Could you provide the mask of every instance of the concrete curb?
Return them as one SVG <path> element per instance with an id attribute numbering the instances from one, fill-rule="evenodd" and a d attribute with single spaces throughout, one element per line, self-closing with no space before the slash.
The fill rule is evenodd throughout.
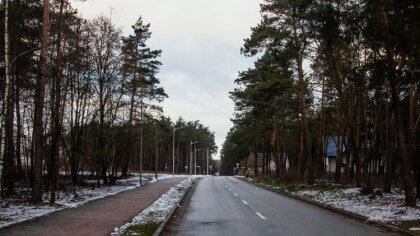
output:
<path id="1" fill-rule="evenodd" d="M 168 222 L 172 217 L 176 210 L 178 209 L 179 205 L 186 196 L 191 189 L 193 189 L 194 185 L 196 185 L 201 179 L 201 178 L 196 181 L 185 191 L 180 199 L 173 208 L 170 212 L 165 218 L 165 219 L 160 225 L 158 229 L 157 229 L 153 235 L 153 236 L 157 236 L 161 235 L 162 232 L 166 226 Z"/>
<path id="2" fill-rule="evenodd" d="M 289 193 L 285 192 L 275 189 L 269 187 L 255 182 L 246 181 L 246 180 L 240 178 L 236 178 L 238 179 L 245 182 L 256 186 L 273 192 L 287 196 L 287 197 L 302 201 L 315 206 L 326 209 L 333 212 L 350 217 L 368 224 L 385 228 L 389 230 L 403 235 L 412 236 L 419 236 L 419 235 L 404 229 L 399 228 L 385 223 L 379 222 L 367 222 L 368 217 L 358 214 L 347 211 L 320 203 Z"/>

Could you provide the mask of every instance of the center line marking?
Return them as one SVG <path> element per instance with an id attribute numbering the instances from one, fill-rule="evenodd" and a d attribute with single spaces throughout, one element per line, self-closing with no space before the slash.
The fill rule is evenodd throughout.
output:
<path id="1" fill-rule="evenodd" d="M 239 195 L 235 193 L 236 194 L 234 194 L 237 198 Z"/>
<path id="2" fill-rule="evenodd" d="M 256 213 L 261 219 L 265 220 L 267 218 L 265 217 L 261 214 L 262 213 L 257 212 Z"/>
<path id="3" fill-rule="evenodd" d="M 242 200 L 242 201 L 245 205 L 249 205 L 248 204 L 246 201 Z"/>

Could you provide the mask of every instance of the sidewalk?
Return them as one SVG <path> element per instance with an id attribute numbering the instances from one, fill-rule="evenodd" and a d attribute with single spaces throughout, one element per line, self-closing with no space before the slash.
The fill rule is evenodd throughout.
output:
<path id="1" fill-rule="evenodd" d="M 80 207 L 62 210 L 55 212 L 43 217 L 31 221 L 4 228 L 0 230 L 0 235 L 70 235 L 68 236 L 81 235 L 98 236 L 108 235 L 117 227 L 123 225 L 129 221 L 140 212 L 151 204 L 172 187 L 186 178 L 174 178 L 161 181 L 128 191 L 123 192 L 116 195 L 90 202 Z"/>

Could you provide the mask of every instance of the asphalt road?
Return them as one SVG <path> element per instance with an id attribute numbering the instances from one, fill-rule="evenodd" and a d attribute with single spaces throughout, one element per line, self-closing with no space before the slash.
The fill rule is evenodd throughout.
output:
<path id="1" fill-rule="evenodd" d="M 338 214 L 320 208 L 252 185 L 231 177 L 208 177 L 199 182 L 189 204 L 187 212 L 181 224 L 178 235 L 253 235 L 292 235 L 353 236 L 392 235 L 376 228 Z"/>

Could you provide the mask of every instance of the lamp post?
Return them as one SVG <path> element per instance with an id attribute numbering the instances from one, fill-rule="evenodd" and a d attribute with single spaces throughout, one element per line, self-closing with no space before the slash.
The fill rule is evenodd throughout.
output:
<path id="1" fill-rule="evenodd" d="M 191 152 L 190 153 L 190 160 L 189 171 L 191 176 L 193 174 L 192 170 L 193 166 L 192 168 L 193 164 L 193 159 L 195 154 L 195 150 L 193 154 L 193 150 L 192 145 L 198 143 L 198 141 L 195 142 L 191 141 L 190 148 Z"/>
<path id="2" fill-rule="evenodd" d="M 158 130 L 158 125 L 156 122 L 155 126 L 156 132 L 156 146 L 155 163 L 155 179 L 158 180 L 158 164 L 159 160 L 158 162 L 159 154 L 159 138 L 158 133 L 159 135 Z"/>
<path id="3" fill-rule="evenodd" d="M 175 131 L 186 127 L 180 127 L 178 128 L 173 128 L 173 147 L 172 158 L 173 164 L 172 162 L 173 166 L 173 176 L 174 178 L 175 170 Z"/>
<path id="4" fill-rule="evenodd" d="M 207 156 L 206 165 L 206 175 L 209 175 L 209 148 L 207 148 L 207 154 L 206 158 Z"/>
<path id="5" fill-rule="evenodd" d="M 196 154 L 197 156 L 196 152 L 202 150 L 200 149 L 196 149 L 196 147 L 195 145 L 194 152 L 194 175 L 198 174 L 196 173 L 197 167 L 197 159 Z"/>
<path id="6" fill-rule="evenodd" d="M 142 95 L 140 102 L 141 107 L 140 108 L 140 143 L 140 177 L 139 175 L 140 182 L 140 186 L 142 186 L 143 180 L 142 181 L 143 163 L 143 97 Z M 142 92 L 142 89 L 141 90 Z M 142 93 L 143 95 L 143 92 Z"/>

